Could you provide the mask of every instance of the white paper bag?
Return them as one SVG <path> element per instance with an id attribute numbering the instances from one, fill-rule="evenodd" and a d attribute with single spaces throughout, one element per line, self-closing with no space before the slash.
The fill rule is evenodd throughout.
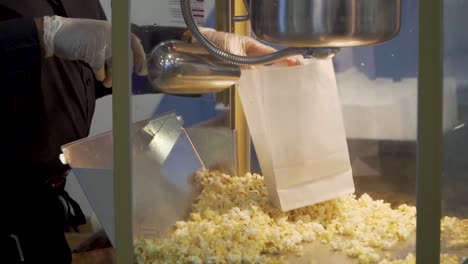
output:
<path id="1" fill-rule="evenodd" d="M 284 211 L 290 210 L 321 202 L 346 195 L 354 192 L 354 186 L 341 110 L 332 61 L 311 59 L 306 61 L 306 65 L 293 67 L 278 66 L 260 67 L 243 71 L 239 85 L 239 92 L 251 135 L 269 192 L 272 203 Z"/>

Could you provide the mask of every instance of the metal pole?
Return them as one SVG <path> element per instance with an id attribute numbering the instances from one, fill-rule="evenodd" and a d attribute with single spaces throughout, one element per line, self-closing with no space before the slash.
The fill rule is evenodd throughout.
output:
<path id="1" fill-rule="evenodd" d="M 131 129 L 131 81 L 130 76 L 131 72 L 130 63 L 130 43 L 129 39 L 130 27 L 130 0 L 112 0 L 112 33 L 113 77 L 113 95 L 112 99 L 113 111 L 113 125 L 114 167 L 114 201 L 115 223 L 115 241 L 116 257 L 117 263 L 128 264 L 133 262 L 132 212 L 132 182 Z"/>
<path id="2" fill-rule="evenodd" d="M 232 5 L 231 0 L 219 0 L 215 2 L 216 18 L 216 31 L 232 32 Z M 224 91 L 220 92 L 215 95 L 217 102 L 224 103 L 222 104 L 229 107 L 230 101 L 230 90 L 231 88 Z M 231 123 L 230 119 L 230 114 L 224 120 L 226 121 L 224 125 L 228 126 L 233 129 L 232 121 Z"/>
<path id="3" fill-rule="evenodd" d="M 418 91 L 418 166 L 417 189 L 417 221 L 416 256 L 418 264 L 438 264 L 440 260 L 440 233 L 441 199 L 442 151 L 443 140 L 442 135 L 443 77 L 443 0 L 423 0 L 419 2 L 420 7 L 419 16 L 419 68 Z"/>
<path id="4" fill-rule="evenodd" d="M 216 11 L 216 30 L 221 31 L 228 32 L 232 32 L 232 11 L 231 0 L 224 0 L 222 1 L 218 0 L 215 5 Z"/>
<path id="5" fill-rule="evenodd" d="M 229 125 L 231 129 L 235 130 L 236 154 L 236 175 L 243 175 L 250 170 L 250 143 L 250 137 L 244 112 L 241 105 L 240 98 L 237 92 L 237 85 L 235 85 L 228 90 L 217 95 L 218 101 L 229 104 L 229 109 L 230 113 L 229 120 Z M 216 10 L 217 30 L 222 31 L 235 33 L 241 35 L 250 35 L 250 30 L 249 21 L 245 20 L 241 20 L 235 23 L 233 19 L 235 17 L 247 17 L 248 13 L 248 8 L 243 0 L 225 0 L 216 2 Z"/>
<path id="6" fill-rule="evenodd" d="M 236 130 L 236 148 L 237 152 L 236 154 L 237 174 L 241 176 L 250 171 L 251 143 L 250 136 L 244 111 L 241 104 L 240 97 L 237 91 L 237 84 L 232 88 L 230 90 L 231 126 Z M 232 0 L 233 17 L 243 17 L 248 15 L 248 8 L 244 0 Z M 250 35 L 250 26 L 249 21 L 241 21 L 233 24 L 233 32 L 240 35 Z"/>

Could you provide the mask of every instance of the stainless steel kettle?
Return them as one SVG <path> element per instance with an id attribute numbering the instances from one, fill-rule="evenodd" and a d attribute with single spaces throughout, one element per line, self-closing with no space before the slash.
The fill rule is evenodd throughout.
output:
<path id="1" fill-rule="evenodd" d="M 251 0 L 250 5 L 250 18 L 253 33 L 259 38 L 267 42 L 285 45 L 289 47 L 336 47 L 340 48 L 378 44 L 386 42 L 392 39 L 399 33 L 401 24 L 401 0 Z"/>

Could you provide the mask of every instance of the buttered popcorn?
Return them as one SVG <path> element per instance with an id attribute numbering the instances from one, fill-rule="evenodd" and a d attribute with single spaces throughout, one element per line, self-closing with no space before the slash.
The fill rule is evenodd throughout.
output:
<path id="1" fill-rule="evenodd" d="M 441 224 L 441 228 L 443 235 L 447 241 L 447 246 L 452 249 L 463 248 L 468 248 L 468 219 L 461 220 L 455 217 L 447 217 L 447 216 L 442 219 Z"/>
<path id="2" fill-rule="evenodd" d="M 202 185 L 203 190 L 193 207 L 189 220 L 177 222 L 173 233 L 168 238 L 138 240 L 135 249 L 137 263 L 285 263 L 287 254 L 301 255 L 304 243 L 318 240 L 329 245 L 334 250 L 343 252 L 360 263 L 401 263 L 399 262 L 385 262 L 380 251 L 390 250 L 399 242 L 407 239 L 415 230 L 416 209 L 410 206 L 402 205 L 395 209 L 380 200 L 374 200 L 366 194 L 358 198 L 353 195 L 287 212 L 282 211 L 270 205 L 267 190 L 262 175 L 248 174 L 243 177 L 232 177 L 228 175 L 203 172 L 198 172 L 195 180 Z M 447 223 L 446 229 L 456 225 Z M 406 259 L 411 262 L 411 255 Z"/>

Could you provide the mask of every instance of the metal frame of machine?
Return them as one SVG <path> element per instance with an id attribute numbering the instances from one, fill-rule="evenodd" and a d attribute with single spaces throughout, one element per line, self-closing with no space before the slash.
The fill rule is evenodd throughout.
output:
<path id="1" fill-rule="evenodd" d="M 417 209 L 416 252 L 417 263 L 440 263 L 440 228 L 441 206 L 441 179 L 443 162 L 442 158 L 443 98 L 443 43 L 444 39 L 443 30 L 443 0 L 435 0 L 431 1 L 420 1 L 419 20 L 419 61 L 418 92 L 418 122 L 417 173 Z"/>
<path id="2" fill-rule="evenodd" d="M 418 85 L 425 90 L 419 89 L 418 106 L 418 170 L 417 193 L 417 263 L 431 264 L 439 263 L 440 249 L 440 231 L 441 195 L 440 180 L 442 172 L 442 108 L 443 52 L 442 48 L 443 38 L 443 0 L 434 0 L 432 1 L 420 1 L 419 20 L 420 33 L 419 40 L 419 72 Z M 130 26 L 130 0 L 114 0 L 112 4 L 112 15 L 113 27 L 112 38 L 113 44 L 113 76 L 114 80 L 113 95 L 114 167 L 114 177 L 116 253 L 118 263 L 133 263 L 132 210 L 132 202 L 131 115 L 132 109 L 130 89 L 131 82 L 130 75 L 129 38 Z M 237 130 L 239 148 L 237 154 L 239 168 L 237 172 L 241 173 L 248 170 L 248 158 L 250 142 L 246 123 L 238 97 L 235 93 L 235 89 L 231 88 L 229 94 L 231 110 L 231 127 Z M 248 34 L 246 23 L 236 23 L 232 28 L 232 24 L 225 21 L 233 21 L 232 16 L 241 16 L 245 14 L 245 6 L 242 0 L 233 1 L 220 1 L 221 5 L 216 11 L 221 15 L 218 21 L 218 29 L 230 30 L 240 34 Z"/>
<path id="3" fill-rule="evenodd" d="M 229 127 L 235 131 L 236 141 L 236 169 L 238 175 L 242 175 L 249 171 L 250 171 L 250 150 L 251 142 L 246 119 L 242 107 L 238 93 L 236 91 L 236 84 L 234 86 L 224 92 L 223 92 L 228 100 L 229 110 L 230 108 Z M 250 35 L 250 28 L 247 20 L 239 20 L 234 18 L 240 18 L 245 17 L 249 14 L 244 0 L 225 0 L 217 2 L 216 7 L 217 30 L 236 33 L 242 35 Z"/>

